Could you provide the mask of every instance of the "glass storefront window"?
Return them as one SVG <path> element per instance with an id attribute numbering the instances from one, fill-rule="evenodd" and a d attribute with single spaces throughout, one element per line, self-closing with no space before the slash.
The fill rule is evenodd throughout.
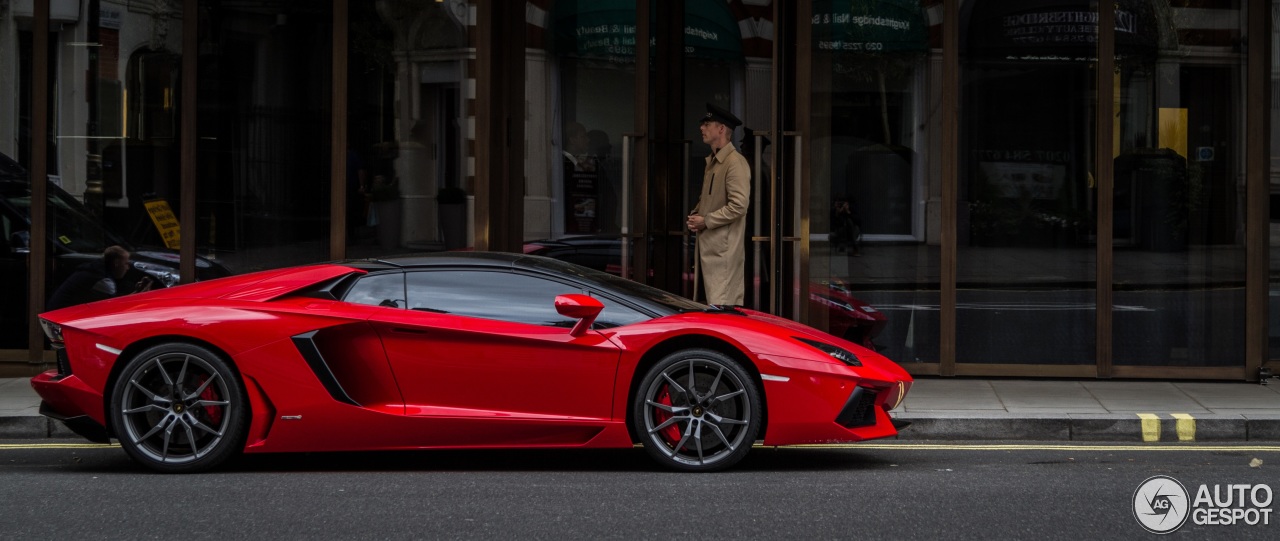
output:
<path id="1" fill-rule="evenodd" d="M 1244 41 L 1244 3 L 1229 3 L 1203 8 L 1171 7 L 1166 11 L 1156 10 L 1144 3 L 1135 2 L 1117 12 L 1117 118 L 1115 159 L 1114 240 L 1114 364 L 1136 366 L 1221 367 L 1240 366 L 1244 357 L 1245 299 L 1244 179 L 1245 71 L 1246 56 L 1237 45 Z M 1160 33 L 1137 41 L 1126 36 L 1148 31 Z"/>
<path id="2" fill-rule="evenodd" d="M 1269 316 L 1268 331 L 1269 357 L 1273 360 L 1280 359 L 1280 101 L 1273 98 L 1270 103 L 1271 129 L 1269 172 L 1270 215 L 1269 220 L 1269 299 L 1267 312 Z M 1271 59 L 1270 84 L 1273 89 L 1280 85 L 1280 55 L 1272 54 Z M 1270 38 L 1273 51 L 1280 47 L 1280 25 L 1273 25 Z M 1280 1 L 1273 1 L 1271 8 L 1272 21 L 1280 15 Z"/>
<path id="3" fill-rule="evenodd" d="M 474 79 L 467 71 L 476 54 L 470 43 L 471 12 L 465 2 L 422 2 L 407 0 L 378 2 L 349 1 L 348 137 L 346 183 L 347 257 L 366 257 L 474 246 L 470 231 L 475 155 L 472 143 L 475 114 L 471 92 Z"/>
<path id="4" fill-rule="evenodd" d="M 0 159 L 21 169 L 1 166 L 0 183 L 5 183 L 0 223 L 4 230 L 0 266 L 5 283 L 26 283 L 30 240 L 26 230 L 30 203 L 31 107 L 37 105 L 47 108 L 46 172 L 49 185 L 47 240 L 50 256 L 46 265 L 46 299 L 83 263 L 100 258 L 105 247 L 114 243 L 134 252 L 134 261 L 173 261 L 172 273 L 163 262 L 165 278 L 176 278 L 177 248 L 153 224 L 143 203 L 148 200 L 164 200 L 176 209 L 178 194 L 177 130 L 178 122 L 177 94 L 182 34 L 181 12 L 176 8 L 142 13 L 116 2 L 53 3 L 47 55 L 48 94 L 32 97 L 33 53 L 32 13 L 15 8 L 11 17 L 0 18 L 0 41 L 17 47 L 0 47 L 0 66 L 12 66 L 16 76 L 0 84 L 0 95 L 17 96 L 18 108 L 0 111 L 0 140 L 17 143 L 12 148 L 0 143 Z M 26 347 L 28 322 L 26 290 L 21 288 L 0 295 L 4 332 L 0 348 Z"/>
<path id="5" fill-rule="evenodd" d="M 1093 138 L 1095 127 L 1095 77 L 1091 60 L 1096 54 L 1096 19 L 1089 1 L 1047 5 L 969 0 L 961 7 L 961 48 L 962 100 L 958 225 L 956 363 L 1093 365 L 1096 355 L 1096 261 L 1094 241 L 1095 201 Z M 1065 17 L 1082 23 L 1073 25 L 1056 24 Z"/>
<path id="6" fill-rule="evenodd" d="M 30 260 L 29 213 L 18 210 L 30 206 L 29 170 L 31 165 L 31 127 L 34 101 L 31 92 L 34 56 L 33 34 L 30 29 L 31 20 L 27 19 L 23 25 L 0 20 L 0 41 L 17 47 L 0 47 L 0 66 L 8 66 L 17 76 L 0 79 L 0 95 L 15 96 L 12 107 L 0 107 L 0 168 L 0 184 L 3 188 L 3 206 L 0 218 L 0 274 L 5 282 L 24 286 L 4 288 L 0 293 L 0 349 L 27 349 L 30 326 L 28 289 Z M 54 35 L 50 35 L 49 62 L 53 63 L 57 57 Z M 50 73 L 49 88 L 56 88 L 56 75 Z M 49 172 L 55 171 L 56 164 L 50 164 Z"/>
<path id="7" fill-rule="evenodd" d="M 941 179 L 937 160 L 941 125 L 936 109 L 941 93 L 940 50 L 930 45 L 927 9 L 941 10 L 940 2 L 905 0 L 873 2 L 831 0 L 815 2 L 812 15 L 814 81 L 809 99 L 812 109 L 810 197 L 810 315 L 813 325 L 854 342 L 873 347 L 900 363 L 939 362 L 940 240 L 939 204 Z"/>
<path id="8" fill-rule="evenodd" d="M 198 220 L 196 245 L 200 255 L 212 255 L 237 273 L 327 260 L 329 253 L 331 67 L 331 3 L 303 0 L 246 2 L 211 0 L 199 2 L 199 16 L 198 136 L 197 216 L 185 218 Z"/>
<path id="9" fill-rule="evenodd" d="M 545 31 L 536 42 L 542 45 L 526 64 L 527 90 L 536 120 L 526 131 L 533 150 L 526 158 L 529 193 L 526 207 L 535 211 L 526 214 L 525 237 L 529 240 L 561 239 L 567 236 L 592 236 L 616 241 L 609 248 L 611 257 L 579 257 L 580 262 L 598 261 L 614 272 L 621 272 L 622 190 L 622 147 L 624 134 L 635 133 L 635 70 L 636 6 L 634 1 L 594 2 L 558 0 L 548 3 Z"/>

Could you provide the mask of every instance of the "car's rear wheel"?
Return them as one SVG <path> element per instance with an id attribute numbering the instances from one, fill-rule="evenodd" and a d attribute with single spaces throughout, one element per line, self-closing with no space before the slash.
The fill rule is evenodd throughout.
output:
<path id="1" fill-rule="evenodd" d="M 182 343 L 155 345 L 130 359 L 115 384 L 108 403 L 112 425 L 123 449 L 136 461 L 156 471 L 186 473 L 206 470 L 216 466 L 240 451 L 246 431 L 248 408 L 244 389 L 236 374 L 220 356 L 204 347 Z"/>
<path id="2" fill-rule="evenodd" d="M 720 352 L 704 349 L 690 349 L 672 353 L 653 366 L 642 380 L 632 404 L 632 424 L 648 453 L 659 462 L 670 468 L 687 471 L 715 471 L 730 467 L 746 456 L 755 440 L 762 420 L 762 409 L 759 391 L 754 379 L 738 362 Z"/>

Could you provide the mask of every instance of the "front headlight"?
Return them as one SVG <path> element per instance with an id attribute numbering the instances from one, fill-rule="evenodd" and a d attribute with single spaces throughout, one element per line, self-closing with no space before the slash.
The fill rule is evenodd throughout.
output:
<path id="1" fill-rule="evenodd" d="M 133 262 L 134 267 L 158 279 L 167 288 L 175 285 L 180 281 L 180 276 L 178 272 L 171 268 L 146 262 Z"/>
<path id="2" fill-rule="evenodd" d="M 842 362 L 847 365 L 858 367 L 863 366 L 859 358 L 853 353 L 843 348 L 815 340 L 799 337 L 792 337 L 797 340 L 809 345 L 829 355 L 833 358 Z"/>
<path id="3" fill-rule="evenodd" d="M 819 294 L 815 294 L 820 298 L 827 303 L 834 306 L 850 312 L 855 311 L 855 309 L 851 304 L 834 298 L 830 296 Z"/>
<path id="4" fill-rule="evenodd" d="M 39 321 L 46 336 L 54 346 L 61 346 L 64 341 L 61 326 L 40 317 Z"/>

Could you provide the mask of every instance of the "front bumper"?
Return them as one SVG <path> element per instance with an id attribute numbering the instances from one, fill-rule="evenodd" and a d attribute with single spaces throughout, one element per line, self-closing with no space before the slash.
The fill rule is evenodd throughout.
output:
<path id="1" fill-rule="evenodd" d="M 75 433 L 95 442 L 106 442 L 110 435 L 105 423 L 102 394 L 90 388 L 74 375 L 60 376 L 58 370 L 49 370 L 32 378 L 31 382 L 32 386 L 42 400 L 39 412 L 45 416 L 62 422 Z"/>
<path id="2" fill-rule="evenodd" d="M 901 382 L 886 373 L 884 378 L 860 376 L 846 367 L 832 363 L 804 362 L 762 356 L 760 370 L 770 377 L 763 378 L 768 411 L 768 425 L 764 439 L 764 445 L 848 443 L 896 436 L 899 428 L 905 428 L 904 424 L 896 423 L 887 411 L 899 404 L 909 388 L 909 377 Z"/>
<path id="3" fill-rule="evenodd" d="M 104 426 L 86 415 L 66 416 L 58 413 L 46 402 L 42 401 L 39 411 L 40 414 L 63 423 L 68 429 L 92 442 L 99 443 L 110 443 L 109 433 Z"/>

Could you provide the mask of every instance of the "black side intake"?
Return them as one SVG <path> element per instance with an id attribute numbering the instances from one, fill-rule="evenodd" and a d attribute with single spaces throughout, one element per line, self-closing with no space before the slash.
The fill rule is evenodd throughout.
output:
<path id="1" fill-rule="evenodd" d="M 845 406 L 834 421 L 847 428 L 855 428 L 874 425 L 876 420 L 875 411 L 875 406 L 877 395 L 876 391 L 862 387 L 857 387 L 850 396 Z"/>
<path id="2" fill-rule="evenodd" d="M 55 347 L 56 360 L 58 373 L 59 378 L 70 376 L 72 372 L 68 354 L 65 347 Z"/>

